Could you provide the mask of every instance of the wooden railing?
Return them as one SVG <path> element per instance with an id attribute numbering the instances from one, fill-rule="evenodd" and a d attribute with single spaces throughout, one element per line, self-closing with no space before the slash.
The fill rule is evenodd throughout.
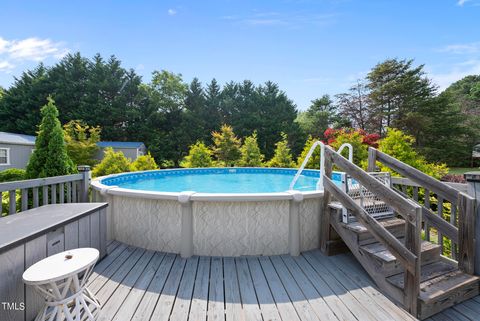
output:
<path id="1" fill-rule="evenodd" d="M 78 166 L 79 174 L 52 177 L 19 181 L 0 183 L 0 200 L 2 200 L 4 193 L 8 193 L 8 208 L 6 213 L 1 212 L 2 216 L 6 215 L 10 215 L 43 205 L 62 203 L 67 203 L 88 202 L 88 191 L 90 180 L 90 166 Z"/>
<path id="2" fill-rule="evenodd" d="M 475 230 L 475 199 L 464 192 L 464 187 L 459 184 L 449 184 L 437 180 L 410 166 L 374 148 L 369 148 L 369 158 L 368 171 L 375 171 L 377 161 L 404 177 L 402 178 L 392 178 L 392 184 L 398 193 L 404 197 L 412 200 L 422 208 L 423 229 L 426 240 L 436 242 L 441 246 L 442 254 L 458 262 L 459 268 L 466 273 L 473 274 L 474 270 L 475 250 L 474 234 Z"/>
<path id="3" fill-rule="evenodd" d="M 384 185 L 372 176 L 334 151 L 326 145 L 325 152 L 324 205 L 324 213 L 329 213 L 328 208 L 331 197 L 342 203 L 367 229 L 379 242 L 386 246 L 405 268 L 404 306 L 412 315 L 417 315 L 417 300 L 420 288 L 421 237 L 422 207 L 403 197 L 388 187 Z M 405 244 L 401 242 L 371 216 L 347 194 L 332 182 L 331 177 L 333 164 L 337 166 L 395 210 L 401 216 L 406 220 Z M 325 249 L 329 237 L 330 215 L 322 215 L 321 248 Z"/>

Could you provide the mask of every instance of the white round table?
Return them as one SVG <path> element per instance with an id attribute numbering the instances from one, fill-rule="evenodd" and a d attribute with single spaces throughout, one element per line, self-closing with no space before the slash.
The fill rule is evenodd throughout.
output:
<path id="1" fill-rule="evenodd" d="M 45 297 L 45 306 L 36 317 L 35 321 L 53 320 L 65 320 L 72 321 L 86 318 L 91 321 L 95 320 L 98 316 L 101 306 L 99 302 L 86 286 L 88 279 L 92 272 L 93 268 L 99 257 L 99 250 L 92 248 L 80 248 L 59 253 L 46 258 L 36 263 L 27 269 L 23 274 L 23 279 L 26 284 L 33 286 L 38 293 Z"/>

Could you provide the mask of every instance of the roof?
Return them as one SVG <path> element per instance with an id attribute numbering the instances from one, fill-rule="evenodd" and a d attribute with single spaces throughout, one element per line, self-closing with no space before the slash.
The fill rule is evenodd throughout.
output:
<path id="1" fill-rule="evenodd" d="M 35 145 L 35 136 L 21 134 L 4 132 L 0 132 L 0 143 L 16 144 L 21 145 Z"/>
<path id="2" fill-rule="evenodd" d="M 110 147 L 115 148 L 129 148 L 133 149 L 134 148 L 136 149 L 141 147 L 145 144 L 142 142 L 128 142 L 110 141 L 100 141 L 102 142 L 98 142 L 97 145 L 98 146 L 102 148 Z"/>

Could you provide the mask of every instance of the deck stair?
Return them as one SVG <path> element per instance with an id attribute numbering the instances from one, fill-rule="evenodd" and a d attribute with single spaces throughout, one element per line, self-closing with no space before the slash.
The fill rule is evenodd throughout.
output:
<path id="1" fill-rule="evenodd" d="M 466 242 L 472 242 L 469 238 L 470 233 L 468 225 L 471 221 L 462 225 L 472 207 L 471 201 L 468 196 L 460 193 L 456 205 L 458 205 L 458 226 L 444 227 L 451 222 L 445 221 L 438 226 L 438 233 L 446 232 L 457 242 L 458 254 L 458 261 L 442 256 L 442 246 L 420 238 L 421 230 L 425 222 L 433 223 L 425 209 L 397 192 L 389 186 L 375 183 L 370 175 L 352 164 L 332 150 L 326 148 L 326 162 L 331 166 L 336 165 L 359 180 L 387 204 L 396 210 L 393 216 L 385 218 L 375 218 L 355 200 L 329 179 L 329 169 L 327 165 L 324 179 L 325 195 L 324 213 L 328 213 L 322 220 L 322 225 L 326 220 L 331 227 L 325 234 L 336 235 L 341 239 L 384 293 L 419 319 L 425 319 L 451 306 L 478 295 L 480 291 L 480 279 L 473 275 L 472 256 L 474 255 Z M 346 224 L 343 219 L 346 208 L 356 219 Z M 328 244 L 328 240 L 322 240 L 321 245 L 323 251 Z M 453 235 L 451 231 L 457 231 L 457 236 Z M 359 175 L 354 171 L 363 171 Z M 411 175 L 420 175 L 416 171 Z M 383 191 L 386 195 L 377 195 Z M 444 190 L 443 195 L 449 195 Z M 403 214 L 410 211 L 409 215 Z"/>

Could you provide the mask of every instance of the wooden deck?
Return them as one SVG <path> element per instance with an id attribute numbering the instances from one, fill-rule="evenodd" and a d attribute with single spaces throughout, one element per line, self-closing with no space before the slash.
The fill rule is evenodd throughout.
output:
<path id="1" fill-rule="evenodd" d="M 140 320 L 192 320 L 196 321 L 207 320 L 285 320 L 363 320 L 416 320 L 391 302 L 377 290 L 370 278 L 352 255 L 345 254 L 327 257 L 316 251 L 307 252 L 298 257 L 284 256 L 226 258 L 210 257 L 195 257 L 184 259 L 177 255 L 158 252 L 133 247 L 114 241 L 108 245 L 108 256 L 98 263 L 89 282 L 89 289 L 96 294 L 103 306 L 100 321 Z M 475 298 L 432 318 L 434 320 L 477 320 L 480 315 L 480 298 Z"/>

